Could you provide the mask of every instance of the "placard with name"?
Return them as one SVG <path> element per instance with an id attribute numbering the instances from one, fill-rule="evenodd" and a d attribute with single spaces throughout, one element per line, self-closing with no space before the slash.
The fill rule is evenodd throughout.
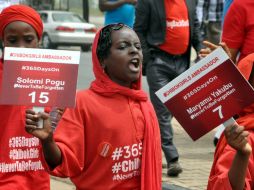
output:
<path id="1" fill-rule="evenodd" d="M 2 87 L 1 100 L 1 104 L 10 105 L 24 105 L 45 107 L 46 106 L 69 107 L 75 107 L 75 100 L 77 81 L 78 69 L 80 57 L 80 52 L 78 51 L 54 50 L 26 48 L 10 48 L 6 47 L 4 51 L 4 62 Z"/>
<path id="2" fill-rule="evenodd" d="M 252 87 L 245 79 L 221 47 L 220 47 L 176 78 L 172 81 L 156 92 L 156 94 L 161 101 L 167 106 L 174 116 L 194 141 L 199 138 L 241 111 L 245 107 L 253 103 L 254 101 L 254 91 Z"/>

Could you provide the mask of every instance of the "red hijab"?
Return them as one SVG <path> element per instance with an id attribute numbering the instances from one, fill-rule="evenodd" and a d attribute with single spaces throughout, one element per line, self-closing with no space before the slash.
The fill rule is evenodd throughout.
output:
<path id="1" fill-rule="evenodd" d="M 143 144 L 142 160 L 141 171 L 141 190 L 161 190 L 162 168 L 162 158 L 160 133 L 157 118 L 154 111 L 153 107 L 148 98 L 146 94 L 141 88 L 141 73 L 138 81 L 134 84 L 132 89 L 119 85 L 113 82 L 103 70 L 99 62 L 96 52 L 98 41 L 101 31 L 101 30 L 97 32 L 93 45 L 92 50 L 93 71 L 96 79 L 92 83 L 90 89 L 105 96 L 110 96 L 117 93 L 130 98 L 136 100 L 140 102 L 141 110 L 144 116 L 145 122 L 145 132 Z"/>
<path id="2" fill-rule="evenodd" d="M 254 104 L 251 104 L 251 105 L 245 108 L 241 111 L 239 115 L 240 117 L 236 120 L 237 122 L 240 126 L 244 126 L 246 130 L 254 130 Z M 253 66 L 254 60 L 254 53 L 253 53 L 242 59 L 238 64 L 238 68 L 244 77 L 248 80 L 251 74 Z M 223 134 L 218 143 L 215 151 L 214 160 L 210 175 L 214 175 L 215 171 L 215 167 L 218 159 L 223 152 L 223 151 L 227 144 L 225 136 Z"/>
<path id="3" fill-rule="evenodd" d="M 0 40 L 1 38 L 2 40 L 5 27 L 10 23 L 16 21 L 21 21 L 26 23 L 30 25 L 34 28 L 37 33 L 39 39 L 41 39 L 43 30 L 43 26 L 42 21 L 39 14 L 32 8 L 28 6 L 24 5 L 13 5 L 3 9 L 3 10 L 0 15 Z"/>

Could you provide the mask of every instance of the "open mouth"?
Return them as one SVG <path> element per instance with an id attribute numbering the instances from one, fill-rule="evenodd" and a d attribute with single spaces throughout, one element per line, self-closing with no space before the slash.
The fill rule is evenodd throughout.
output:
<path id="1" fill-rule="evenodd" d="M 132 58 L 134 59 L 131 59 L 129 66 L 129 68 L 131 72 L 138 73 L 140 70 L 140 59 L 136 58 Z"/>
<path id="2" fill-rule="evenodd" d="M 137 58 L 135 58 L 131 60 L 131 64 L 136 68 L 139 68 L 140 62 L 141 61 Z"/>

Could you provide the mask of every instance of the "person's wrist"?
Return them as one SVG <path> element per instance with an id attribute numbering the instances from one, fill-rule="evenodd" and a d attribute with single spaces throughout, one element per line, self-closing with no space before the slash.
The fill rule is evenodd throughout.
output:
<path id="1" fill-rule="evenodd" d="M 48 136 L 47 138 L 43 139 L 41 139 L 41 142 L 43 145 L 51 143 L 54 141 L 53 138 L 53 131 L 51 131 Z"/>
<path id="2" fill-rule="evenodd" d="M 237 154 L 240 156 L 244 156 L 244 157 L 248 156 L 249 157 L 251 155 L 252 151 L 252 149 L 250 145 L 248 144 L 246 144 L 245 147 L 239 150 L 237 150 Z"/>

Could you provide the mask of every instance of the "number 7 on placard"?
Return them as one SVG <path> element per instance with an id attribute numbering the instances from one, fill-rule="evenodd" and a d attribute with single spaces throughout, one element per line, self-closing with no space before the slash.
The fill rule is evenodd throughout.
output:
<path id="1" fill-rule="evenodd" d="M 217 110 L 220 118 L 221 119 L 225 118 L 224 117 L 222 113 L 222 106 L 220 105 L 211 111 L 216 112 Z"/>

